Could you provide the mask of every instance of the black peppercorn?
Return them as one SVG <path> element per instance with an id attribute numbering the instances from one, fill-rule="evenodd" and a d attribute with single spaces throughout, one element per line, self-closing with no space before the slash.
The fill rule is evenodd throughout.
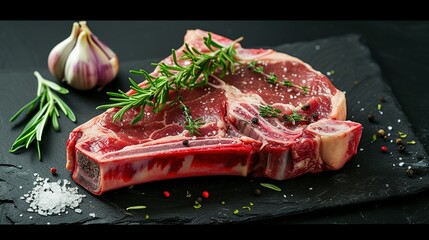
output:
<path id="1" fill-rule="evenodd" d="M 256 196 L 260 196 L 261 194 L 261 190 L 258 188 L 257 187 L 254 191 L 254 193 Z"/>
<path id="2" fill-rule="evenodd" d="M 196 200 L 196 202 L 200 203 L 204 200 L 200 197 L 198 197 Z"/>
<path id="3" fill-rule="evenodd" d="M 368 114 L 368 119 L 370 122 L 374 122 L 375 120 L 375 116 L 372 114 Z"/>
<path id="4" fill-rule="evenodd" d="M 400 144 L 397 148 L 399 152 L 404 152 L 406 148 L 406 146 L 402 144 Z"/>
<path id="5" fill-rule="evenodd" d="M 189 146 L 189 140 L 185 139 L 186 140 L 183 140 L 182 144 L 185 146 Z"/>
<path id="6" fill-rule="evenodd" d="M 251 120 L 252 123 L 254 124 L 258 124 L 259 120 L 257 117 L 253 117 Z"/>
<path id="7" fill-rule="evenodd" d="M 379 99 L 380 102 L 385 102 L 386 101 L 384 97 L 382 95 Z"/>
<path id="8" fill-rule="evenodd" d="M 406 173 L 408 177 L 412 177 L 414 174 L 414 170 L 412 168 L 408 168 L 406 171 Z"/>
<path id="9" fill-rule="evenodd" d="M 318 113 L 314 112 L 313 114 L 312 112 L 312 118 L 316 120 L 318 117 L 319 116 Z"/>
<path id="10" fill-rule="evenodd" d="M 311 104 L 308 103 L 304 104 L 301 108 L 302 110 L 306 110 L 310 109 L 310 105 Z"/>

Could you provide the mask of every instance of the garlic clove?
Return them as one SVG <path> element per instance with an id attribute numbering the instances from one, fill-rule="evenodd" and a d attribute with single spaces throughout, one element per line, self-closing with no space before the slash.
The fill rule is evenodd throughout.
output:
<path id="1" fill-rule="evenodd" d="M 70 85 L 76 89 L 81 90 L 87 90 L 92 88 L 97 85 L 98 73 L 98 58 L 95 53 L 92 49 L 90 45 L 90 34 L 86 31 L 81 31 L 78 38 L 77 42 L 75 46 L 69 55 L 65 65 L 64 72 L 64 80 Z"/>
<path id="2" fill-rule="evenodd" d="M 119 70 L 119 62 L 118 58 L 114 52 L 97 38 L 94 34 L 91 33 L 89 39 L 90 46 L 92 51 L 94 52 L 97 59 L 98 70 L 98 75 L 97 84 L 101 87 L 97 90 L 101 90 L 104 86 L 115 78 Z"/>
<path id="3" fill-rule="evenodd" d="M 64 69 L 66 61 L 69 55 L 76 43 L 80 30 L 79 23 L 73 23 L 72 31 L 69 37 L 64 40 L 56 45 L 51 51 L 48 57 L 48 66 L 50 71 L 53 75 L 59 79 L 64 79 Z"/>

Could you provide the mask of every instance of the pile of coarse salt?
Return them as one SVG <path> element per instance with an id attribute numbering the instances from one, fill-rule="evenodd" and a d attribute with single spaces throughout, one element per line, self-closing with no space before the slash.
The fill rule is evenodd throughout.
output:
<path id="1" fill-rule="evenodd" d="M 70 187 L 70 182 L 65 179 L 54 182 L 50 182 L 50 178 L 44 178 L 40 177 L 38 173 L 33 173 L 37 180 L 33 182 L 34 188 L 26 194 L 25 194 L 20 198 L 30 204 L 30 208 L 27 209 L 28 212 L 36 212 L 41 215 L 45 216 L 55 214 L 62 215 L 60 214 L 66 212 L 66 208 L 75 209 L 76 212 L 80 213 L 82 209 L 76 209 L 82 201 L 82 199 L 87 195 L 78 194 L 78 187 Z"/>

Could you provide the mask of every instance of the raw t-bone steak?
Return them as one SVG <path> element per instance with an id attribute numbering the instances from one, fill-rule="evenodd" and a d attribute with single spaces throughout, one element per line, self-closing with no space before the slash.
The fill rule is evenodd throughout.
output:
<path id="1" fill-rule="evenodd" d="M 346 120 L 346 100 L 343 92 L 335 88 L 328 78 L 297 58 L 271 50 L 261 49 L 245 49 L 236 43 L 236 58 L 244 63 L 256 60 L 259 65 L 264 67 L 264 72 L 276 74 L 279 79 L 286 79 L 300 86 L 306 85 L 309 89 L 306 94 L 298 88 L 268 83 L 263 75 L 256 73 L 244 65 L 238 65 L 233 74 L 228 74 L 222 78 L 218 75 L 210 78 L 208 85 L 190 90 L 181 90 L 182 102 L 189 107 L 193 118 L 202 117 L 205 124 L 199 128 L 200 135 L 193 136 L 184 128 L 185 118 L 182 110 L 178 104 L 167 107 L 155 115 L 150 107 L 146 107 L 144 119 L 131 126 L 131 120 L 139 113 L 140 109 L 134 109 L 126 112 L 122 121 L 112 121 L 113 116 L 119 109 L 109 109 L 73 130 L 70 135 L 67 144 L 67 169 L 71 171 L 73 179 L 91 192 L 98 195 L 110 190 L 146 182 L 183 177 L 217 175 L 232 175 L 270 178 L 280 180 L 296 177 L 305 173 L 315 173 L 326 170 L 338 170 L 356 153 L 362 130 L 361 124 Z M 307 117 L 309 122 L 286 123 L 280 118 L 264 118 L 259 115 L 259 105 L 271 105 L 287 114 L 297 113 Z M 203 37 L 207 36 L 207 32 L 199 30 L 189 30 L 186 34 L 184 41 L 202 52 L 209 51 L 203 43 Z M 229 45 L 232 40 L 212 33 L 213 41 L 225 46 Z M 163 61 L 169 65 L 173 64 L 171 55 Z M 177 52 L 178 56 L 182 55 L 183 45 Z M 158 68 L 151 74 L 157 76 Z M 181 61 L 185 65 L 190 62 Z"/>

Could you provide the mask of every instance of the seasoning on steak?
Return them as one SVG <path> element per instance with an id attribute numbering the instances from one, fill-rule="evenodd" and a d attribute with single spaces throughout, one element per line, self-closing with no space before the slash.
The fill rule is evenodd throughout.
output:
<path id="1" fill-rule="evenodd" d="M 182 102 L 188 106 L 195 118 L 203 118 L 205 124 L 199 128 L 200 135 L 193 136 L 184 128 L 185 120 L 182 110 L 178 104 L 167 107 L 155 115 L 150 108 L 146 106 L 144 118 L 134 125 L 129 124 L 141 109 L 133 109 L 126 112 L 122 121 L 112 122 L 113 115 L 119 110 L 113 108 L 95 117 L 72 131 L 67 142 L 67 169 L 71 171 L 74 180 L 94 194 L 99 195 L 107 191 L 131 185 L 160 180 L 193 176 L 232 175 L 270 178 L 280 180 L 296 177 L 306 173 L 315 173 L 326 170 L 338 170 L 356 153 L 362 130 L 361 124 L 346 120 L 346 100 L 343 92 L 335 88 L 328 78 L 297 58 L 267 49 L 245 49 L 236 43 L 237 59 L 243 62 L 258 61 L 267 72 L 274 73 L 281 79 L 286 79 L 297 85 L 304 85 L 308 87 L 308 93 L 304 94 L 300 89 L 270 84 L 259 74 L 244 66 L 238 66 L 234 74 L 228 74 L 222 78 L 217 75 L 210 77 L 208 85 L 190 90 L 181 90 Z M 286 125 L 281 118 L 264 118 L 258 115 L 259 105 L 271 105 L 289 115 L 295 111 L 311 120 Z M 201 52 L 209 51 L 203 43 L 203 37 L 207 36 L 207 32 L 199 30 L 188 30 L 184 41 Z M 231 44 L 231 40 L 212 33 L 213 40 L 222 45 Z M 173 64 L 171 55 L 163 61 L 169 65 Z M 178 56 L 182 55 L 183 45 L 177 52 Z M 154 69 L 153 75 L 157 75 L 158 69 Z M 181 65 L 188 64 L 182 60 Z"/>

